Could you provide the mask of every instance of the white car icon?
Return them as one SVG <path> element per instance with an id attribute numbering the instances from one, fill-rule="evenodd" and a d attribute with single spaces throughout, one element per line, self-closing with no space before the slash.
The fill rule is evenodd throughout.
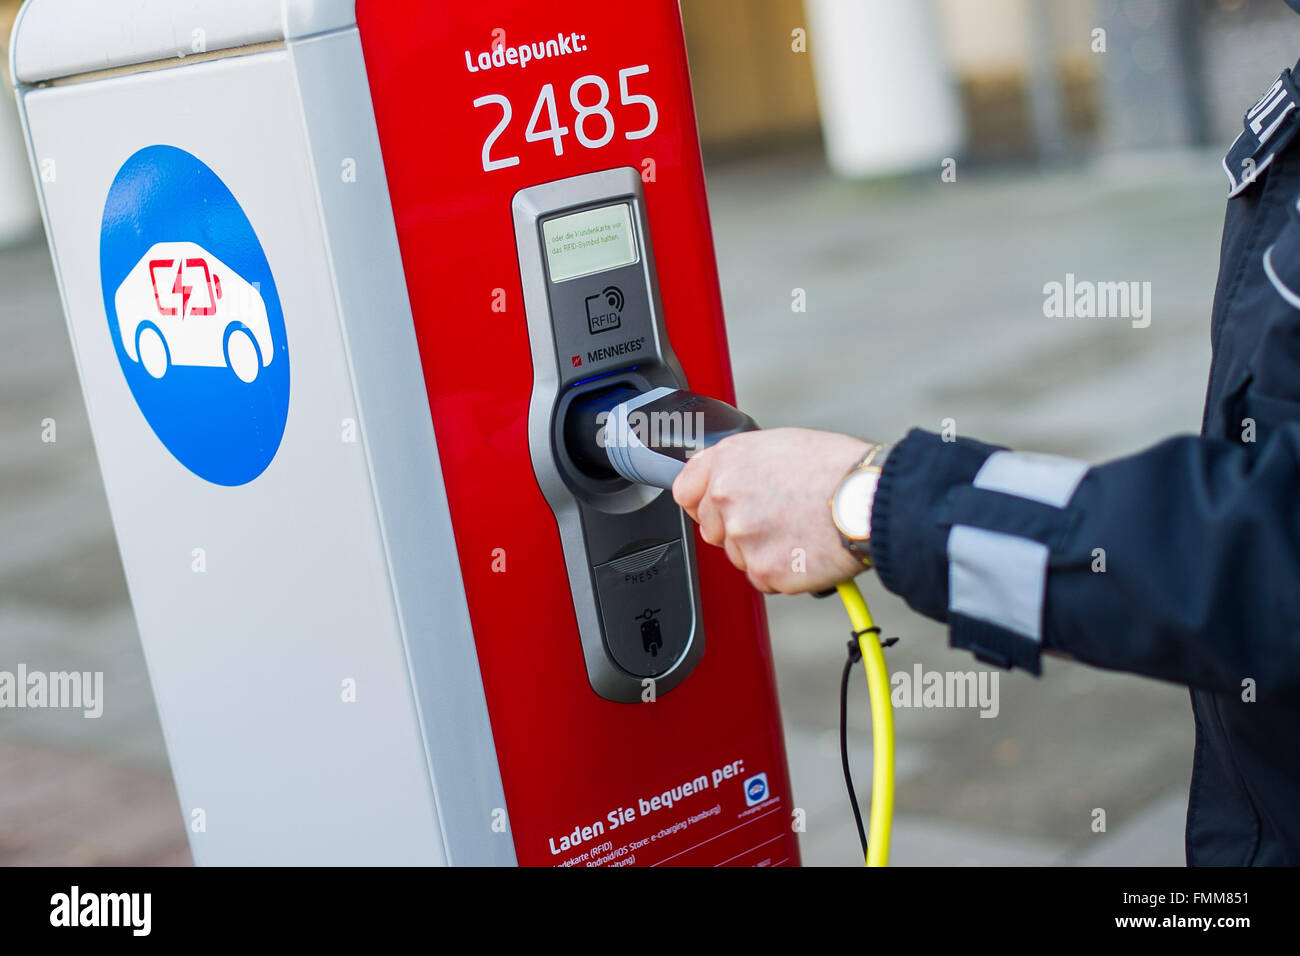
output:
<path id="1" fill-rule="evenodd" d="M 210 253 L 194 242 L 161 242 L 150 248 L 117 288 L 114 301 L 121 338 L 127 354 L 157 380 L 162 378 L 171 366 L 228 367 L 245 384 L 255 380 L 261 368 L 271 363 L 274 353 L 265 303 L 258 288 L 245 280 Z"/>

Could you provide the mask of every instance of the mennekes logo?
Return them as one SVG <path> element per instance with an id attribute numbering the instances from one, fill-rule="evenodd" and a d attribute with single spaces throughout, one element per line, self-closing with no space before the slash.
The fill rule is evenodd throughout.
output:
<path id="1" fill-rule="evenodd" d="M 604 347 L 588 350 L 586 361 L 590 363 L 638 352 L 644 347 L 645 337 L 640 337 Z"/>

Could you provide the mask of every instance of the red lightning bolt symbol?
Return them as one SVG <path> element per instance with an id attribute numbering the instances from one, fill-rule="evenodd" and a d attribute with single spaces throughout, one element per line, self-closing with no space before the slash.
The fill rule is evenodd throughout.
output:
<path id="1" fill-rule="evenodd" d="M 193 289 L 193 286 L 187 286 L 182 284 L 182 274 L 184 266 L 182 261 L 176 277 L 172 292 L 181 294 L 183 300 L 182 309 L 180 314 L 182 319 L 188 314 L 188 300 Z"/>

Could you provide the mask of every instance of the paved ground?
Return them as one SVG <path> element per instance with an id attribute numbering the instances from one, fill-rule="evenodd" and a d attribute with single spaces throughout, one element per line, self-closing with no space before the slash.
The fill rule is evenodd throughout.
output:
<path id="1" fill-rule="evenodd" d="M 887 438 L 952 417 L 961 432 L 1012 445 L 1101 460 L 1197 425 L 1208 357 L 1207 324 L 1224 188 L 1216 157 L 1201 154 L 1150 157 L 1054 173 L 959 171 L 958 180 L 852 185 L 828 178 L 815 157 L 783 157 L 713 170 L 710 179 L 714 221 L 740 399 L 763 424 L 804 424 Z M 189 859 L 47 254 L 35 243 L 0 253 L 0 668 L 102 669 L 116 705 L 96 721 L 59 711 L 0 710 L 0 862 L 175 862 Z M 1185 690 L 1050 661 L 1044 679 L 1002 675 L 997 718 L 981 719 L 976 710 L 903 709 L 897 716 L 900 780 L 894 860 L 900 863 L 1179 864 L 1193 731 Z M 841 608 L 831 602 L 778 597 L 769 604 L 797 803 L 808 811 L 806 863 L 855 864 L 855 838 L 840 779 L 836 735 L 838 677 L 845 634 Z M 1119 320 L 1044 319 L 1042 285 L 1071 273 L 1088 279 L 1151 281 L 1155 308 L 1151 327 L 1138 330 Z M 942 629 L 913 615 L 870 581 L 868 597 L 881 622 L 904 639 L 888 653 L 894 670 L 974 670 L 972 658 L 946 649 Z M 855 677 L 854 756 L 865 789 L 870 756 L 864 689 Z M 1091 832 L 1094 807 L 1107 811 L 1107 832 Z M 57 422 L 57 442 L 39 441 L 46 417 Z M 807 312 L 790 311 L 795 288 L 806 290 Z"/>

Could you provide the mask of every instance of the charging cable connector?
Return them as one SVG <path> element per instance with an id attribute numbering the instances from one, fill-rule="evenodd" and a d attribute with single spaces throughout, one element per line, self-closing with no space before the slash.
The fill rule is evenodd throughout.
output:
<path id="1" fill-rule="evenodd" d="M 586 470 L 612 477 L 611 472 L 631 482 L 669 489 L 691 455 L 735 434 L 759 428 L 752 418 L 727 403 L 679 389 L 664 386 L 640 393 L 626 386 L 615 386 L 583 396 L 571 404 L 564 431 L 570 455 Z M 853 580 L 836 585 L 849 617 L 867 675 L 872 722 L 873 748 L 872 798 L 864 849 L 866 866 L 885 866 L 888 860 L 894 795 L 894 732 L 888 675 L 879 634 L 861 592 Z M 852 789 L 845 749 L 844 758 L 846 778 L 861 833 L 860 816 Z"/>

